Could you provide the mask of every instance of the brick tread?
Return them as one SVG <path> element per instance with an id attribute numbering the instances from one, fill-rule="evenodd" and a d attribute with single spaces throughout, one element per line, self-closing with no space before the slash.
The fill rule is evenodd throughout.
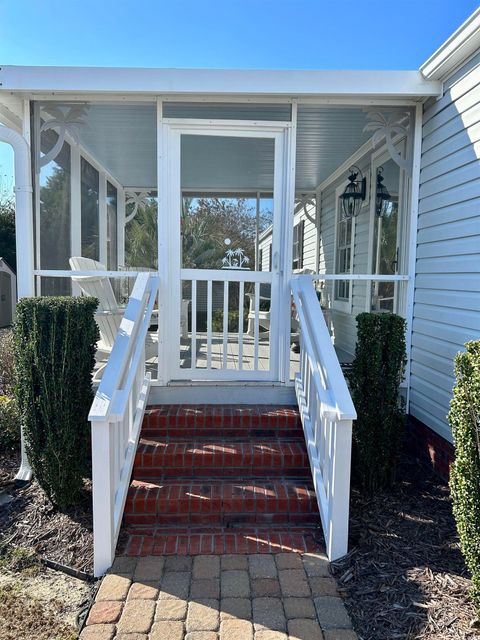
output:
<path id="1" fill-rule="evenodd" d="M 304 442 L 285 442 L 281 441 L 267 442 L 258 441 L 242 442 L 233 442 L 226 440 L 183 442 L 170 442 L 142 437 L 138 446 L 135 460 L 134 475 L 135 479 L 159 479 L 166 476 L 177 477 L 235 476 L 239 477 L 280 476 L 308 477 L 310 473 L 308 458 Z"/>
<path id="2" fill-rule="evenodd" d="M 124 515 L 126 525 L 169 524 L 185 525 L 189 524 L 218 525 L 229 523 L 287 523 L 294 524 L 318 522 L 318 511 L 315 494 L 310 483 L 303 481 L 296 482 L 285 480 L 252 480 L 245 482 L 209 480 L 203 484 L 197 481 L 186 482 L 166 481 L 159 483 L 150 483 L 137 480 L 131 482 Z"/>
<path id="3" fill-rule="evenodd" d="M 250 528 L 246 527 L 235 529 L 221 527 L 209 528 L 197 528 L 193 527 L 172 529 L 131 527 L 123 530 L 117 553 L 133 556 L 164 555 L 233 554 L 255 553 L 306 552 L 320 553 L 325 550 L 317 529 L 306 527 L 271 527 L 267 528 Z"/>

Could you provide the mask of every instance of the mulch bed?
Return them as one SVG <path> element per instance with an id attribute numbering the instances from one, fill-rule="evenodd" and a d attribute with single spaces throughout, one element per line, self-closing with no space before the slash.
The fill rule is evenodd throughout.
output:
<path id="1" fill-rule="evenodd" d="M 480 638 L 480 629 L 475 622 L 475 613 L 468 597 L 470 584 L 459 548 L 450 502 L 448 486 L 427 470 L 412 460 L 403 460 L 399 470 L 395 491 L 364 498 L 356 489 L 352 490 L 350 530 L 350 553 L 332 566 L 334 573 L 346 597 L 346 605 L 352 618 L 355 629 L 362 640 L 376 640 L 405 639 L 440 640 Z"/>
<path id="2" fill-rule="evenodd" d="M 92 527 L 91 486 L 86 484 L 81 499 L 76 506 L 64 512 L 60 512 L 53 507 L 35 480 L 22 488 L 15 486 L 14 477 L 19 468 L 20 460 L 17 454 L 2 455 L 0 457 L 0 492 L 12 496 L 13 500 L 7 505 L 0 507 L 0 543 L 14 546 L 32 548 L 42 557 L 90 574 L 93 569 L 93 538 Z"/>

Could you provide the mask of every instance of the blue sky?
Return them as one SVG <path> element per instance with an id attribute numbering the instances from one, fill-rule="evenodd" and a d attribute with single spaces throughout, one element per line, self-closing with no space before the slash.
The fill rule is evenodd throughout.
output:
<path id="1" fill-rule="evenodd" d="M 341 0 L 160 0 L 0 0 L 0 64 L 173 67 L 321 69 L 416 69 L 478 6 L 478 0 Z M 0 144 L 0 176 L 11 173 L 9 157 Z"/>

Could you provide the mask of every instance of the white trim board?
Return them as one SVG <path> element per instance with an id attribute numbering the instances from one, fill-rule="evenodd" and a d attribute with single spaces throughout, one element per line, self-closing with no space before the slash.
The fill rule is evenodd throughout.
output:
<path id="1" fill-rule="evenodd" d="M 426 79 L 419 71 L 403 71 L 263 70 L 123 68 L 19 66 L 7 65 L 0 67 L 0 91 L 27 92 L 121 93 L 164 94 L 237 94 L 296 96 L 352 96 L 422 98 L 441 95 L 441 86 L 439 82 Z"/>

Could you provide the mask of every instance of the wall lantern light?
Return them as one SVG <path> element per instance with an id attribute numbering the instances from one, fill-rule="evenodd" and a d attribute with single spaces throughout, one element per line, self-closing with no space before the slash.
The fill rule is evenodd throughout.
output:
<path id="1" fill-rule="evenodd" d="M 391 197 L 389 191 L 383 183 L 384 179 L 383 174 L 383 167 L 377 167 L 376 186 L 376 194 L 375 205 L 376 215 L 379 217 L 386 215 L 389 211 L 391 201 Z"/>
<path id="2" fill-rule="evenodd" d="M 347 219 L 358 215 L 366 196 L 366 179 L 359 168 L 353 165 L 349 170 L 350 174 L 348 178 L 349 182 L 344 191 L 340 196 L 342 203 L 343 216 Z"/>

